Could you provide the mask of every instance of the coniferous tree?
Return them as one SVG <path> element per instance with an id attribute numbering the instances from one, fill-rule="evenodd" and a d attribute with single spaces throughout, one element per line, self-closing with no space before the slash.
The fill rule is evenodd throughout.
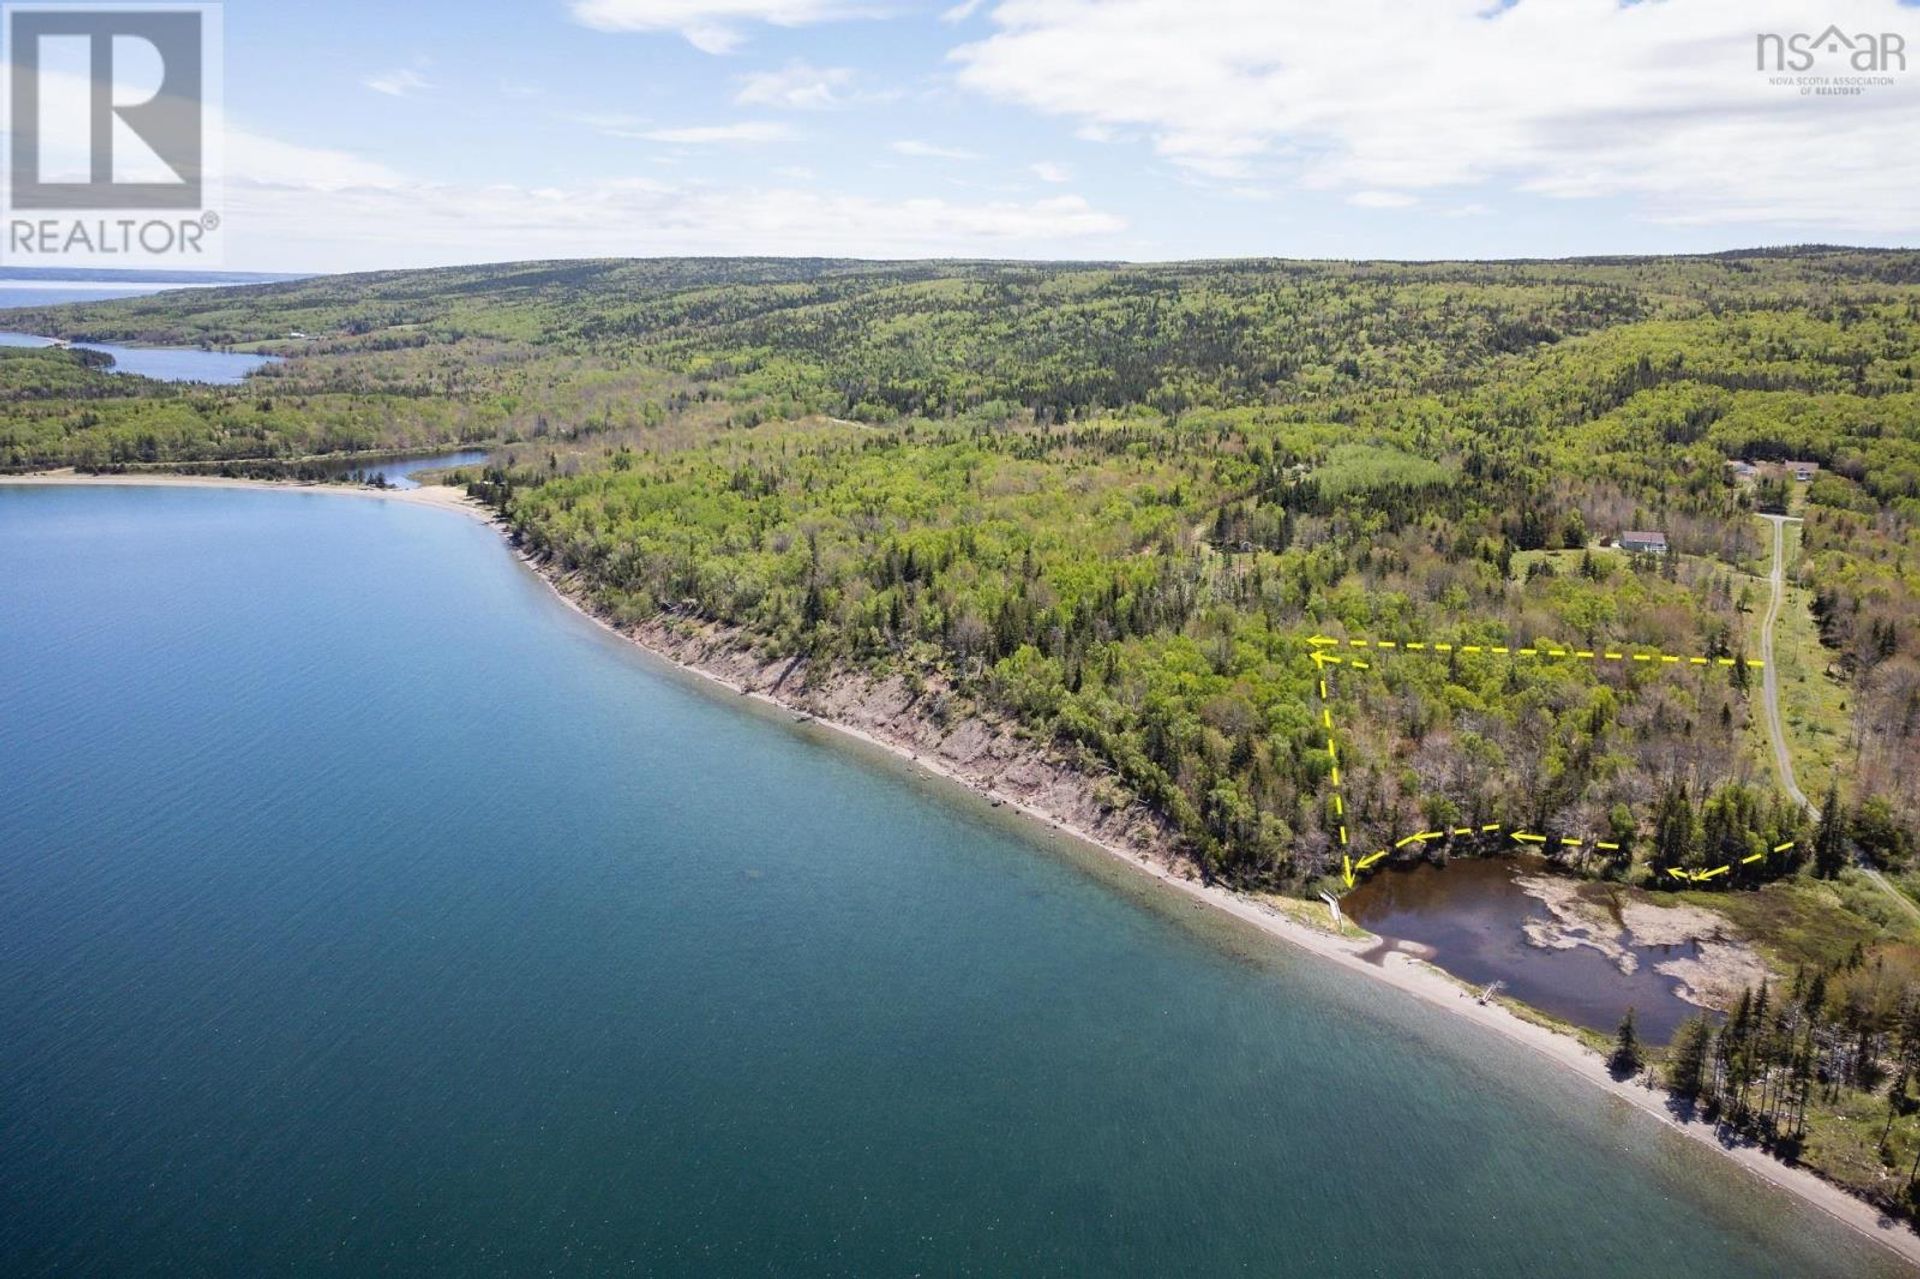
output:
<path id="1" fill-rule="evenodd" d="M 1814 873 L 1823 878 L 1834 878 L 1845 863 L 1846 843 L 1846 817 L 1837 793 L 1837 788 L 1830 787 L 1822 805 L 1814 843 Z"/>
<path id="2" fill-rule="evenodd" d="M 1668 1069 L 1668 1089 L 1676 1095 L 1691 1100 L 1699 1097 L 1708 1084 L 1709 1057 L 1713 1036 L 1713 1025 L 1706 1016 L 1696 1016 L 1685 1023 L 1676 1036 Z"/>
<path id="3" fill-rule="evenodd" d="M 1675 779 L 1668 786 L 1661 799 L 1658 811 L 1651 860 L 1653 870 L 1662 882 L 1668 879 L 1666 873 L 1669 869 L 1683 866 L 1696 853 L 1698 834 L 1693 807 L 1685 782 Z"/>
<path id="4" fill-rule="evenodd" d="M 1609 1069 L 1618 1078 L 1629 1078 L 1638 1073 L 1644 1063 L 1644 1056 L 1637 1037 L 1634 1008 L 1629 1007 L 1618 1029 L 1614 1048 L 1609 1058 Z"/>

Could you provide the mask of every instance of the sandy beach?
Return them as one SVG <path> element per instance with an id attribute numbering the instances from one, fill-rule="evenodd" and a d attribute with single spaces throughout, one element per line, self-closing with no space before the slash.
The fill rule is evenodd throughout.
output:
<path id="1" fill-rule="evenodd" d="M 1075 817 L 1087 808 L 1024 799 L 994 788 L 937 754 L 821 711 L 819 698 L 787 696 L 699 662 L 639 634 L 613 626 L 574 599 L 550 573 L 528 561 L 561 601 L 594 623 L 736 697 L 754 699 L 891 754 L 1043 826 L 1113 856 L 1195 902 L 1230 914 L 1270 935 L 1350 971 L 1390 985 L 1526 1047 L 1683 1134 L 1721 1152 L 1764 1181 L 1796 1195 L 1920 1268 L 1920 1235 L 1806 1169 L 1784 1165 L 1757 1147 L 1725 1144 L 1711 1124 L 1683 1119 L 1669 1107 L 1667 1094 L 1638 1081 L 1623 1083 L 1612 1078 L 1602 1058 L 1574 1039 L 1530 1021 L 1497 1003 L 1481 1004 L 1459 981 L 1412 955 L 1389 952 L 1379 964 L 1361 956 L 1374 942 L 1340 936 L 1304 924 L 1258 898 L 1189 878 L 1180 864 L 1119 841 Z M 211 477 L 127 474 L 99 476 L 51 472 L 0 478 L 0 486 L 79 485 L 146 485 L 294 490 L 399 502 L 455 512 L 497 526 L 492 513 L 453 489 L 438 487 L 385 490 Z"/>

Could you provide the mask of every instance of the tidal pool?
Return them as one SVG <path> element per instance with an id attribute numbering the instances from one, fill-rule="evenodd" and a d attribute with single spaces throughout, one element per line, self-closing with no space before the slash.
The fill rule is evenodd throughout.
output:
<path id="1" fill-rule="evenodd" d="M 1412 943 L 1450 973 L 1477 984 L 1502 983 L 1503 991 L 1567 1022 L 1611 1032 L 1632 1006 L 1640 1034 L 1651 1043 L 1666 1043 L 1681 1023 L 1703 1010 L 1680 996 L 1681 980 L 1658 970 L 1660 964 L 1700 958 L 1701 948 L 1695 941 L 1658 945 L 1638 944 L 1620 929 L 1595 928 L 1591 940 L 1606 945 L 1612 956 L 1591 943 L 1554 947 L 1535 944 L 1528 932 L 1566 931 L 1539 895 L 1527 892 L 1521 880 L 1552 873 L 1544 859 L 1513 857 L 1484 859 L 1457 858 L 1443 865 L 1424 863 L 1375 874 L 1343 900 L 1343 908 L 1361 927 L 1397 942 Z"/>

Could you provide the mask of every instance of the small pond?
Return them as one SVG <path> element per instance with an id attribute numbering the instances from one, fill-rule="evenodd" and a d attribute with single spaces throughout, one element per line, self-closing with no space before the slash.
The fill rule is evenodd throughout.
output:
<path id="1" fill-rule="evenodd" d="M 1647 1042 L 1666 1043 L 1681 1023 L 1703 1010 L 1678 995 L 1682 983 L 1655 966 L 1673 961 L 1699 958 L 1700 946 L 1694 940 L 1670 945 L 1637 945 L 1625 931 L 1568 929 L 1521 880 L 1550 874 L 1545 860 L 1524 858 L 1460 859 L 1441 865 L 1421 864 L 1374 874 L 1341 901 L 1344 910 L 1363 927 L 1390 941 L 1381 946 L 1382 957 L 1392 942 L 1408 943 L 1453 975 L 1479 985 L 1502 982 L 1503 992 L 1564 1020 L 1606 1032 L 1615 1029 L 1629 1006 L 1634 1008 L 1639 1032 Z M 1601 942 L 1616 953 L 1609 955 L 1591 943 L 1548 947 L 1529 938 L 1557 925 L 1563 937 Z"/>
<path id="2" fill-rule="evenodd" d="M 489 452 L 479 449 L 454 450 L 374 458 L 342 459 L 331 465 L 330 475 L 342 478 L 357 475 L 370 485 L 382 481 L 389 487 L 407 489 L 421 487 L 414 477 L 421 472 L 464 466 L 477 466 L 487 461 Z"/>

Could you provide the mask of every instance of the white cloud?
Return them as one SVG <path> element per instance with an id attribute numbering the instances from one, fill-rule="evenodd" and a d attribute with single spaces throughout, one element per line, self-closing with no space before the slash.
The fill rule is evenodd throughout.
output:
<path id="1" fill-rule="evenodd" d="M 401 97 L 431 87 L 430 82 L 415 70 L 402 68 L 369 76 L 363 82 L 367 88 L 387 96 Z"/>
<path id="2" fill-rule="evenodd" d="M 962 149 L 946 147 L 915 139 L 893 141 L 888 148 L 898 154 L 911 157 L 956 160 L 975 160 L 981 157 L 976 153 Z"/>
<path id="3" fill-rule="evenodd" d="M 800 135 L 790 126 L 778 121 L 744 121 L 713 125 L 661 126 L 652 124 L 646 117 L 620 112 L 568 112 L 558 117 L 590 128 L 608 137 L 679 145 L 758 144 L 792 141 Z"/>
<path id="4" fill-rule="evenodd" d="M 830 255 L 873 257 L 974 256 L 1065 257 L 1111 253 L 1126 223 L 1074 196 L 1023 202 L 964 203 L 935 198 L 884 200 L 788 186 L 740 187 L 632 178 L 561 188 L 443 185 L 404 180 L 375 168 L 378 181 L 330 188 L 230 179 L 227 200 L 228 262 L 235 268 L 349 270 L 559 257 L 703 254 Z"/>
<path id="5" fill-rule="evenodd" d="M 1353 193 L 1347 197 L 1347 202 L 1355 207 L 1378 209 L 1392 209 L 1408 207 L 1418 203 L 1418 198 L 1405 192 L 1372 190 L 1364 190 Z"/>
<path id="6" fill-rule="evenodd" d="M 726 254 L 891 257 L 960 256 L 1059 257 L 1113 255 L 1126 223 L 1077 196 L 971 202 L 938 198 L 886 200 L 805 187 L 810 171 L 784 167 L 768 185 L 725 186 L 707 182 L 630 177 L 556 187 L 432 183 L 341 151 L 306 147 L 230 125 L 225 127 L 227 264 L 235 269 L 350 270 L 554 257 Z"/>
<path id="7" fill-rule="evenodd" d="M 1342 0 L 1107 0 L 1006 0 L 991 11 L 996 34 L 953 51 L 963 87 L 1074 121 L 1084 138 L 1140 136 L 1160 155 L 1193 173 L 1236 180 L 1256 177 L 1347 194 L 1359 201 L 1491 185 L 1560 198 L 1627 197 L 1649 219 L 1680 223 L 1779 223 L 1906 235 L 1920 228 L 1920 150 L 1920 65 L 1858 97 L 1803 96 L 1755 69 L 1756 34 L 1837 24 L 1846 32 L 1913 31 L 1914 11 L 1889 0 L 1828 0 L 1815 11 L 1794 0 L 1670 0 L 1660 4 L 1578 0 L 1496 6 L 1485 0 Z M 1848 73 L 1835 58 L 1815 71 Z"/>
<path id="8" fill-rule="evenodd" d="M 764 24 L 790 28 L 867 15 L 858 4 L 835 0 L 570 0 L 570 9 L 577 22 L 599 30 L 623 32 L 677 32 L 702 51 L 715 54 L 729 53 L 744 42 L 743 25 Z"/>
<path id="9" fill-rule="evenodd" d="M 1068 166 L 1055 162 L 1043 161 L 1030 164 L 1029 170 L 1043 181 L 1051 183 L 1064 183 L 1071 180 L 1072 174 Z"/>
<path id="10" fill-rule="evenodd" d="M 393 189 L 404 185 L 405 179 L 396 170 L 342 151 L 293 144 L 228 124 L 222 132 L 227 185 L 328 194 L 354 189 Z"/>
<path id="11" fill-rule="evenodd" d="M 982 7 L 984 0 L 963 0 L 963 2 L 945 10 L 940 16 L 940 20 L 945 23 L 954 24 L 963 22 L 969 18 Z"/>
<path id="12" fill-rule="evenodd" d="M 688 126 L 639 130 L 631 135 L 649 141 L 686 145 L 741 144 L 761 144 L 790 141 L 799 135 L 785 123 L 766 121 L 747 121 L 720 125 Z"/>
<path id="13" fill-rule="evenodd" d="M 638 136 L 640 130 L 648 123 L 645 117 L 622 112 L 601 112 L 586 111 L 563 113 L 560 118 L 615 136 L 631 137 Z"/>
<path id="14" fill-rule="evenodd" d="M 740 77 L 740 87 L 735 97 L 736 103 L 796 110 L 823 110 L 847 105 L 850 100 L 847 91 L 854 74 L 849 68 L 818 68 L 801 61 L 795 61 L 778 70 L 751 73 Z"/>

